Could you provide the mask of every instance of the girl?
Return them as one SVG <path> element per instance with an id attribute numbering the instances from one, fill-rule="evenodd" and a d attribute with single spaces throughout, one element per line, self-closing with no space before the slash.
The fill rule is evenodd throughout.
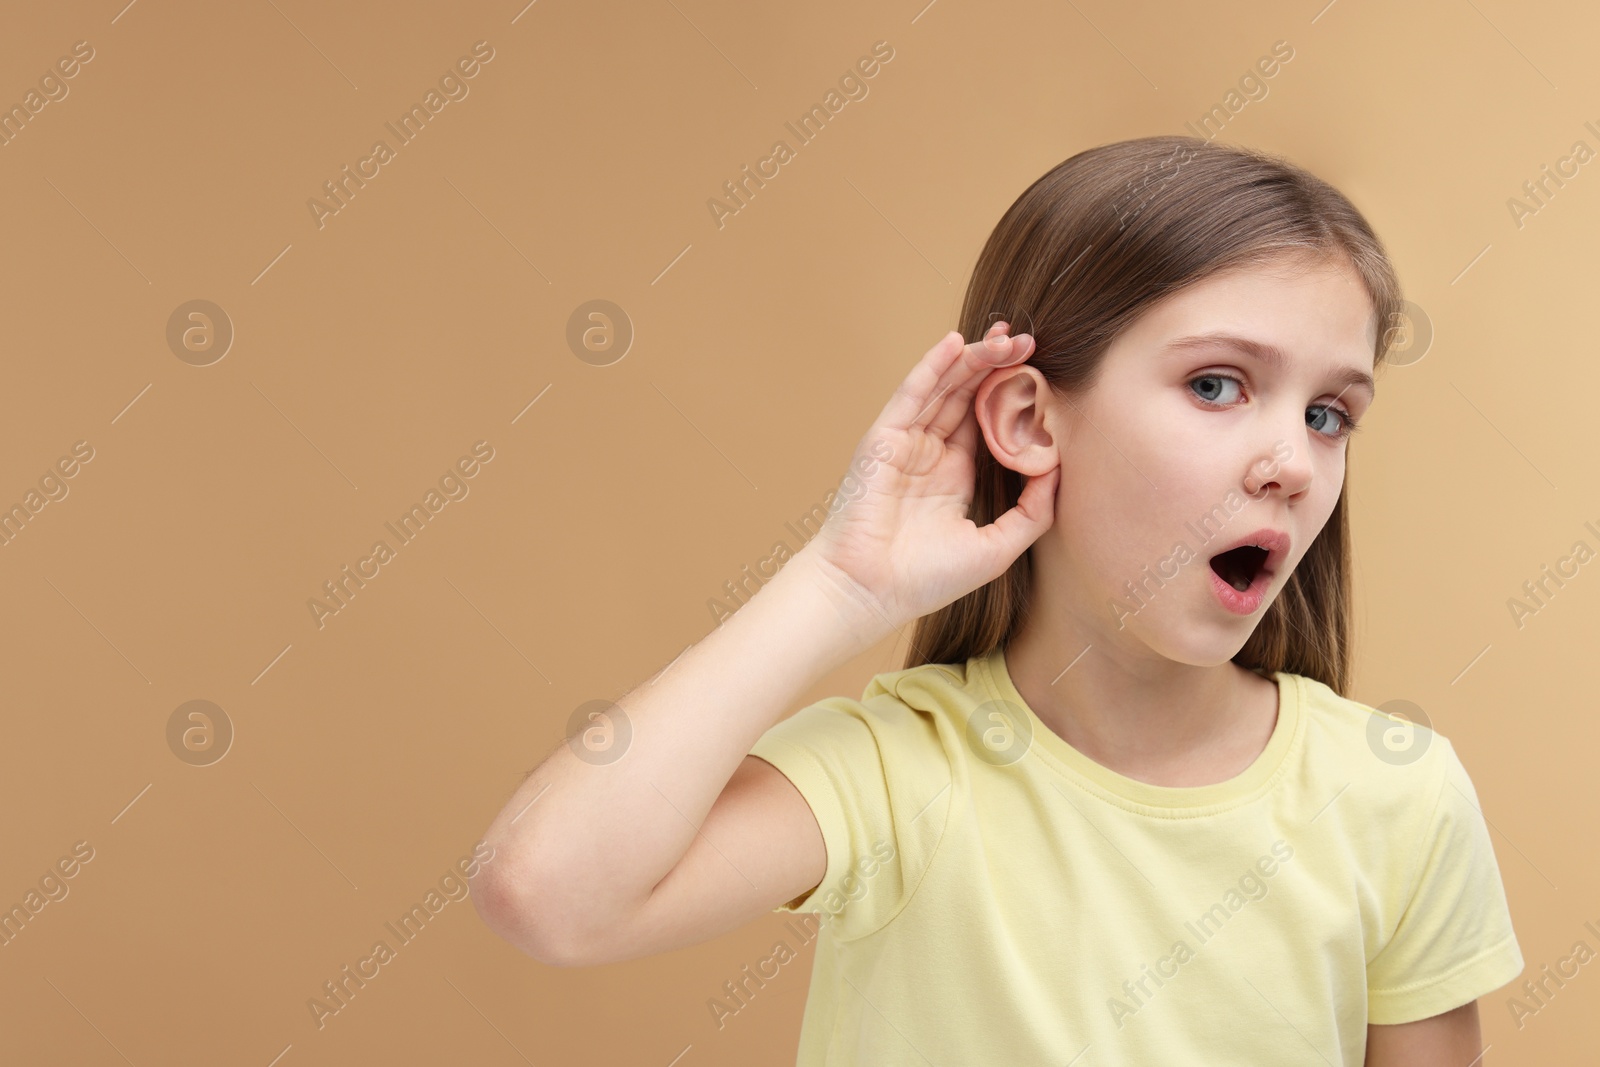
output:
<path id="1" fill-rule="evenodd" d="M 911 370 L 856 449 L 853 475 L 817 534 L 730 620 L 607 710 L 600 750 L 574 737 L 533 772 L 487 831 L 498 858 L 477 877 L 473 900 L 494 931 L 547 964 L 592 966 L 711 939 L 768 911 L 802 912 L 723 1006 L 731 1014 L 807 942 L 816 948 L 799 1064 L 1170 1064 L 1482 1065 L 1476 998 L 1512 980 L 1524 966 L 1474 787 L 1447 738 L 1347 698 L 1351 652 L 1346 454 L 1403 304 L 1393 268 L 1365 219 L 1331 186 L 1280 158 L 1192 138 L 1159 136 L 1100 146 L 1069 158 L 1031 185 L 1001 218 L 975 266 L 959 324 Z M 874 677 L 859 700 L 832 696 L 778 719 L 819 678 L 897 632 L 909 640 L 904 668 Z"/>

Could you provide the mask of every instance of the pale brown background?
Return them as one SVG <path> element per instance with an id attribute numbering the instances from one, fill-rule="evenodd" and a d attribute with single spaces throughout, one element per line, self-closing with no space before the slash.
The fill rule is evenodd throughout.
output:
<path id="1" fill-rule="evenodd" d="M 0 35 L 0 103 L 18 102 L 57 58 L 86 38 L 97 55 L 0 155 L 6 223 L 0 501 L 8 507 L 81 438 L 96 456 L 0 555 L 6 622 L 0 902 L 9 908 L 79 839 L 97 854 L 0 957 L 0 1038 L 8 1064 L 636 1063 L 792 1063 L 811 951 L 719 1031 L 706 1002 L 780 935 L 776 915 L 691 951 L 590 970 L 553 970 L 518 954 L 455 902 L 320 1031 L 305 1004 L 471 847 L 522 775 L 560 741 L 573 708 L 647 677 L 712 628 L 708 601 L 838 481 L 853 445 L 914 360 L 951 326 L 975 255 L 1004 208 L 1044 170 L 1083 148 L 1131 136 L 1184 130 L 1282 39 L 1296 54 L 1220 136 L 1282 152 L 1338 185 L 1369 215 L 1438 335 L 1423 360 L 1387 373 L 1351 460 L 1359 604 L 1358 700 L 1413 700 L 1455 744 L 1480 790 L 1531 978 L 1600 921 L 1594 722 L 1600 564 L 1591 564 L 1519 631 L 1505 602 L 1600 522 L 1593 297 L 1600 180 L 1588 167 L 1519 230 L 1506 203 L 1600 121 L 1599 19 L 1581 3 L 1255 4 L 840 3 L 758 8 L 714 1 L 324 5 L 295 0 L 214 4 L 113 0 L 13 8 Z M 319 631 L 306 603 L 481 438 L 497 453 L 431 527 Z M 1519 1032 L 1501 990 L 1481 1001 L 1490 1064 L 1586 1061 L 1600 986 L 1592 963 Z M 896 50 L 869 88 L 720 232 L 705 205 L 881 39 Z M 305 204 L 481 39 L 497 52 L 469 87 L 320 231 Z M 195 297 L 217 302 L 237 330 L 227 357 L 205 368 L 179 361 L 164 340 L 172 310 Z M 625 359 L 596 368 L 567 348 L 568 316 L 591 298 L 618 303 L 638 333 Z M 191 767 L 167 747 L 166 720 L 192 698 L 220 704 L 237 734 L 221 762 Z M 885 642 L 815 690 L 852 695 L 902 652 Z"/>

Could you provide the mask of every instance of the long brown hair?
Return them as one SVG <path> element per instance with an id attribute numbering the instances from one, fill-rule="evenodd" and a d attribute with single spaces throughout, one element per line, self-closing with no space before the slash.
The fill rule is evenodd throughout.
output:
<path id="1" fill-rule="evenodd" d="M 958 329 L 967 340 L 979 338 L 998 318 L 1033 336 L 1037 347 L 1029 359 L 1057 393 L 1070 397 L 1087 394 L 1110 343 L 1158 300 L 1221 271 L 1309 256 L 1350 265 L 1363 281 L 1376 313 L 1375 367 L 1384 363 L 1404 303 L 1396 274 L 1377 235 L 1351 202 L 1328 183 L 1275 155 L 1186 136 L 1166 135 L 1128 140 L 1087 149 L 1060 163 L 1026 189 L 1000 219 L 979 256 L 966 291 Z M 1314 678 L 1344 696 L 1349 680 L 1351 649 L 1350 534 L 1344 486 L 1327 522 L 1233 661 L 1268 677 L 1278 670 Z M 996 579 L 917 621 L 903 667 L 963 662 L 1009 642 L 1027 612 L 1032 563 L 1030 548 Z M 995 461 L 978 435 L 971 521 L 985 526 L 1017 503 L 1024 479 Z"/>

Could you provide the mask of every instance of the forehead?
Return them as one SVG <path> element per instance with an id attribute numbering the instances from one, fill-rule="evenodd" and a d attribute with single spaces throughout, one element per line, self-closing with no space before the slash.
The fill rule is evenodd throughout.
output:
<path id="1" fill-rule="evenodd" d="M 1376 313 L 1364 284 L 1351 267 L 1323 262 L 1298 262 L 1236 269 L 1208 277 L 1162 300 L 1143 318 L 1159 332 L 1166 331 L 1172 335 L 1218 329 L 1234 332 L 1251 327 L 1294 335 L 1316 335 L 1342 345 L 1364 346 L 1370 356 L 1376 339 Z"/>
<path id="2" fill-rule="evenodd" d="M 1157 302 L 1122 334 L 1129 347 L 1145 353 L 1170 350 L 1175 341 L 1217 334 L 1248 338 L 1281 351 L 1295 361 L 1307 361 L 1318 367 L 1351 367 L 1371 371 L 1377 337 L 1377 315 L 1361 278 L 1347 265 L 1315 260 L 1236 269 L 1209 277 Z M 1182 349 L 1193 353 L 1204 346 L 1186 342 Z"/>

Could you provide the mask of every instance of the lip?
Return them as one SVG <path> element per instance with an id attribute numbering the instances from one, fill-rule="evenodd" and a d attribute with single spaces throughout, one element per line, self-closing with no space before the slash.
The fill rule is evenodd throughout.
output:
<path id="1" fill-rule="evenodd" d="M 1272 580 L 1272 575 L 1265 570 L 1259 571 L 1248 588 L 1242 591 L 1234 588 L 1208 567 L 1207 571 L 1210 577 L 1212 589 L 1224 608 L 1234 614 L 1248 616 L 1259 610 L 1264 600 L 1266 591 Z"/>
<path id="2" fill-rule="evenodd" d="M 1291 538 L 1287 533 L 1270 528 L 1262 528 L 1242 536 L 1220 548 L 1207 558 L 1208 562 L 1217 555 L 1244 546 L 1255 546 L 1265 549 L 1268 555 L 1257 577 L 1274 575 L 1291 548 Z M 1226 588 L 1236 593 L 1240 592 L 1223 583 Z"/>
<path id="3" fill-rule="evenodd" d="M 1232 613 L 1243 616 L 1252 615 L 1261 608 L 1266 593 L 1278 568 L 1289 552 L 1291 540 L 1288 534 L 1271 528 L 1262 528 L 1243 536 L 1221 548 L 1208 559 L 1207 569 L 1215 596 L 1225 609 Z M 1256 546 L 1267 550 L 1267 558 L 1249 586 L 1244 590 L 1236 590 L 1209 567 L 1209 560 L 1218 554 L 1248 545 Z"/>

